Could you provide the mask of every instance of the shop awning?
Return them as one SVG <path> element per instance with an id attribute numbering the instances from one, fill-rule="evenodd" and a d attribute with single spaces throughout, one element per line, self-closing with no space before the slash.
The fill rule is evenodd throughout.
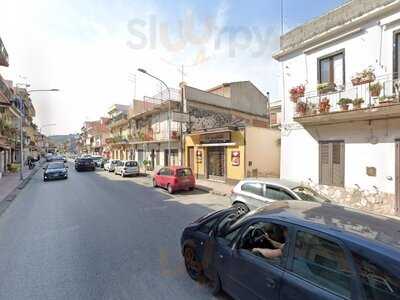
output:
<path id="1" fill-rule="evenodd" d="M 233 142 L 229 142 L 231 143 L 220 143 L 200 144 L 194 145 L 197 147 L 209 147 L 226 146 L 236 146 L 237 144 Z"/>

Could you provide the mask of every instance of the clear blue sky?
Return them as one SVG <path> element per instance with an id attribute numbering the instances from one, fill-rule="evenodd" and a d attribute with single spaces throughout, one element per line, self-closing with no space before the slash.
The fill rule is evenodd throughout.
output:
<path id="1" fill-rule="evenodd" d="M 279 48 L 280 20 L 280 0 L 178 0 L 174 1 L 158 0 L 84 0 L 2 0 L 2 8 L 0 12 L 0 35 L 4 42 L 10 56 L 10 68 L 0 68 L 1 76 L 18 82 L 21 75 L 26 77 L 32 88 L 60 88 L 60 93 L 33 95 L 37 113 L 36 121 L 39 126 L 50 123 L 58 124 L 47 134 L 76 132 L 85 120 L 95 119 L 106 114 L 107 108 L 114 103 L 129 104 L 133 97 L 139 98 L 156 94 L 160 88 L 157 82 L 137 73 L 136 95 L 129 74 L 141 67 L 161 77 L 172 87 L 177 87 L 182 78 L 177 68 L 182 64 L 186 65 L 184 80 L 190 85 L 200 88 L 205 88 L 229 81 L 250 80 L 264 92 L 269 91 L 273 99 L 278 97 L 279 66 L 270 55 Z M 284 0 L 284 14 L 285 32 L 346 2 L 342 0 Z M 179 42 L 180 28 L 180 22 L 194 21 L 192 35 Z M 195 38 L 205 31 L 207 17 L 213 17 L 213 30 L 206 41 L 196 42 Z M 144 37 L 146 43 L 138 50 L 130 45 L 143 41 L 130 31 L 129 23 L 133 21 L 144 24 L 134 29 Z M 155 18 L 156 30 L 151 30 L 151 15 Z M 165 43 L 166 36 L 172 42 L 172 46 Z M 18 18 L 13 15 L 12 11 L 18 11 Z M 257 39 L 257 32 L 264 39 Z M 79 108 L 70 113 L 72 107 Z"/>

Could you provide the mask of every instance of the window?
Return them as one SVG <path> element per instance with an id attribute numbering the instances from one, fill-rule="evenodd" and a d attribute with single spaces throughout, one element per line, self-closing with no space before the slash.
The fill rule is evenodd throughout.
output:
<path id="1" fill-rule="evenodd" d="M 346 298 L 350 298 L 351 294 L 351 280 L 349 264 L 346 259 L 345 253 L 341 247 L 335 243 L 312 234 L 301 231 L 297 232 L 295 247 L 295 253 L 293 261 L 293 272 L 299 275 L 306 280 L 330 291 Z"/>
<path id="2" fill-rule="evenodd" d="M 294 198 L 286 192 L 276 187 L 267 186 L 266 189 L 266 193 L 265 197 L 269 199 L 276 200 L 293 200 Z"/>
<path id="3" fill-rule="evenodd" d="M 169 169 L 167 168 L 163 168 L 159 171 L 159 175 L 160 175 L 164 176 L 169 175 Z"/>
<path id="4" fill-rule="evenodd" d="M 212 218 L 214 219 L 208 221 L 201 225 L 200 230 L 202 233 L 209 234 L 213 227 L 216 222 L 217 222 L 218 218 L 216 217 Z"/>
<path id="5" fill-rule="evenodd" d="M 247 192 L 260 196 L 264 196 L 264 194 L 263 189 L 264 185 L 260 183 L 246 183 L 241 186 L 241 190 Z"/>
<path id="6" fill-rule="evenodd" d="M 393 60 L 393 77 L 394 79 L 398 79 L 400 76 L 399 77 L 400 67 L 400 33 L 398 32 L 394 34 L 394 44 L 393 42 L 394 47 L 393 51 L 394 55 Z"/>
<path id="7" fill-rule="evenodd" d="M 367 300 L 378 300 L 382 299 L 389 300 L 396 300 L 400 299 L 400 277 L 393 274 L 386 270 L 378 264 L 371 261 L 367 258 L 360 256 L 359 254 L 353 253 L 354 262 L 355 262 L 361 283 L 363 289 Z"/>
<path id="8" fill-rule="evenodd" d="M 177 169 L 176 173 L 178 177 L 183 177 L 192 175 L 192 172 L 190 168 L 185 168 L 181 169 Z"/>
<path id="9" fill-rule="evenodd" d="M 245 250 L 249 251 L 253 254 L 267 260 L 271 263 L 279 265 L 282 263 L 282 258 L 287 245 L 288 230 L 286 226 L 268 222 L 259 222 L 249 225 L 244 231 L 239 244 L 239 248 Z"/>
<path id="10" fill-rule="evenodd" d="M 129 161 L 127 162 L 126 162 L 125 166 L 130 167 L 137 167 L 138 165 L 136 161 Z"/>
<path id="11" fill-rule="evenodd" d="M 332 55 L 318 59 L 318 83 L 334 83 L 338 86 L 343 86 L 345 83 L 344 55 L 344 54 L 343 50 Z"/>
<path id="12" fill-rule="evenodd" d="M 345 171 L 344 166 L 344 162 L 345 146 L 344 142 L 320 142 L 320 162 L 319 166 L 320 174 L 320 184 L 324 185 L 339 186 L 344 187 L 344 173 Z"/>

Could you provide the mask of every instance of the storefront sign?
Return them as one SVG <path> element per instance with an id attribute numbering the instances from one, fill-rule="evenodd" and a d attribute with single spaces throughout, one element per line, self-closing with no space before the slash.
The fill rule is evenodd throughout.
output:
<path id="1" fill-rule="evenodd" d="M 231 135 L 229 131 L 225 132 L 212 133 L 204 134 L 200 135 L 200 144 L 220 143 L 224 143 L 232 141 L 231 140 Z"/>
<path id="2" fill-rule="evenodd" d="M 232 151 L 231 154 L 231 160 L 232 166 L 239 166 L 240 164 L 240 151 Z"/>
<path id="3" fill-rule="evenodd" d="M 198 164 L 202 163 L 202 152 L 201 150 L 197 150 L 196 153 L 196 161 Z"/>

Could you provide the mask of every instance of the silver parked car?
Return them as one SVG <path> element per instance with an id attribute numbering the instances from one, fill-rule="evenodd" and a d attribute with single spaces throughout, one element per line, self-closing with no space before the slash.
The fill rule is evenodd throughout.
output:
<path id="1" fill-rule="evenodd" d="M 247 212 L 276 201 L 287 200 L 294 200 L 318 202 L 331 202 L 329 199 L 309 187 L 297 182 L 274 178 L 249 178 L 241 181 L 236 185 L 232 191 L 231 200 L 231 204 L 236 207 L 241 212 Z"/>

